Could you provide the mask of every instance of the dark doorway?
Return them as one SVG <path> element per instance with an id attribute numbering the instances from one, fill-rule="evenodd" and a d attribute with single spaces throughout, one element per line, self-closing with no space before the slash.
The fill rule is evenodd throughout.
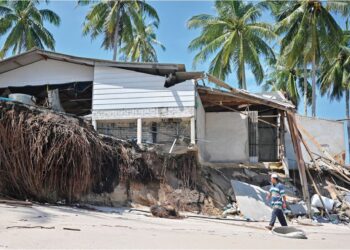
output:
<path id="1" fill-rule="evenodd" d="M 259 162 L 274 162 L 278 161 L 278 148 L 277 144 L 278 140 L 277 138 L 278 134 L 276 124 L 277 126 L 277 114 L 274 112 L 267 112 L 262 115 L 259 114 L 258 130 L 259 152 Z M 261 120 L 268 122 L 269 123 L 262 122 Z"/>

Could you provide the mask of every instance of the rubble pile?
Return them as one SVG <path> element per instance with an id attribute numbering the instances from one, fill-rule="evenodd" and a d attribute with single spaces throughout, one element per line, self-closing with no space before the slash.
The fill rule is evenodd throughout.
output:
<path id="1" fill-rule="evenodd" d="M 28 106 L 6 102 L 0 102 L 0 192 L 8 196 L 23 199 L 34 199 L 40 201 L 54 201 L 58 199 L 75 200 L 81 195 L 99 184 L 102 176 L 103 166 L 111 161 L 112 148 L 102 141 L 86 122 L 81 118 L 67 116 Z"/>
<path id="2" fill-rule="evenodd" d="M 20 199 L 27 199 L 42 202 L 59 203 L 73 203 L 82 201 L 106 205 L 128 205 L 135 203 L 151 206 L 159 203 L 173 206 L 180 210 L 212 213 L 215 209 L 215 205 L 207 192 L 203 191 L 197 179 L 201 178 L 196 156 L 193 152 L 176 155 L 165 154 L 158 151 L 156 147 L 147 147 L 141 150 L 135 143 L 97 134 L 89 123 L 82 118 L 22 104 L 10 102 L 0 102 L 0 172 L 0 195 Z M 114 203 L 121 197 L 124 202 Z"/>

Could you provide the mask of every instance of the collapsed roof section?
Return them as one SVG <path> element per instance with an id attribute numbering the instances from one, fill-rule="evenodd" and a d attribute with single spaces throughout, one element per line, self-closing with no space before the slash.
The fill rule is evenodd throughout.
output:
<path id="1" fill-rule="evenodd" d="M 272 107 L 280 110 L 289 111 L 295 111 L 295 105 L 288 100 L 280 91 L 273 92 L 253 93 L 249 92 L 246 90 L 234 88 L 226 83 L 215 77 L 209 74 L 205 74 L 204 72 L 176 72 L 177 79 L 185 80 L 192 79 L 197 80 L 197 90 L 202 101 L 204 107 L 217 106 L 219 102 L 219 104 L 225 106 L 226 104 L 229 106 L 238 106 L 246 107 L 249 105 L 263 105 Z M 198 80 L 203 80 L 206 79 L 217 86 L 216 88 L 208 87 L 207 86 L 198 84 Z"/>
<path id="2" fill-rule="evenodd" d="M 281 110 L 287 111 L 288 110 L 294 110 L 295 106 L 291 103 L 284 97 L 282 93 L 278 92 L 265 94 L 256 94 L 248 92 L 243 90 L 237 89 L 232 89 L 228 91 L 202 86 L 197 86 L 197 90 L 202 101 L 204 107 L 207 108 L 220 105 L 223 106 L 235 106 L 239 110 L 243 108 L 244 109 L 249 106 L 254 105 L 262 105 L 267 106 Z"/>

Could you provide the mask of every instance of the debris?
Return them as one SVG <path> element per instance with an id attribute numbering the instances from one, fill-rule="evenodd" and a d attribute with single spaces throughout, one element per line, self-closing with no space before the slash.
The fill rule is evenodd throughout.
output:
<path id="1" fill-rule="evenodd" d="M 272 209 L 270 208 L 266 199 L 268 192 L 257 186 L 238 181 L 231 180 L 232 187 L 234 191 L 239 208 L 241 213 L 247 218 L 258 221 L 266 221 L 270 220 L 271 216 Z"/>
<path id="2" fill-rule="evenodd" d="M 10 227 L 6 227 L 6 229 L 17 228 L 22 229 L 20 228 L 25 229 L 33 229 L 37 228 L 42 229 L 55 229 L 55 227 L 54 226 L 50 227 L 40 226 L 8 226 Z"/>
<path id="3" fill-rule="evenodd" d="M 174 207 L 168 206 L 163 206 L 155 205 L 151 207 L 150 206 L 150 210 L 153 216 L 163 218 L 168 218 L 175 219 L 182 218 Z"/>
<path id="4" fill-rule="evenodd" d="M 237 205 L 235 204 L 237 203 L 231 203 L 233 204 L 228 204 L 224 209 L 224 211 L 222 215 L 225 219 L 227 216 L 228 215 L 235 215 L 239 213 L 239 209 Z"/>
<path id="5" fill-rule="evenodd" d="M 32 206 L 33 204 L 31 202 L 27 201 L 11 200 L 0 199 L 0 203 L 6 204 L 8 205 L 12 205 L 27 206 Z"/>
<path id="6" fill-rule="evenodd" d="M 63 227 L 63 230 L 78 231 L 81 231 L 81 229 L 73 228 Z"/>
<path id="7" fill-rule="evenodd" d="M 279 236 L 288 238 L 303 239 L 307 239 L 306 233 L 304 231 L 293 227 L 286 226 L 284 227 L 277 227 L 272 230 L 272 233 Z"/>
<path id="8" fill-rule="evenodd" d="M 332 211 L 335 203 L 335 201 L 326 197 L 322 196 L 322 199 L 326 209 L 329 211 Z M 312 196 L 311 203 L 313 207 L 322 208 L 323 208 L 323 206 L 320 199 L 318 195 L 317 196 L 316 194 Z"/>
<path id="9" fill-rule="evenodd" d="M 306 226 L 323 226 L 322 224 L 314 220 L 303 218 L 298 218 L 296 221 L 298 224 Z"/>
<path id="10" fill-rule="evenodd" d="M 293 204 L 288 204 L 288 207 L 290 208 L 292 216 L 300 216 L 307 215 L 307 206 L 305 202 L 304 201 L 300 201 L 300 202 Z M 311 207 L 312 214 L 318 214 L 321 212 L 315 207 Z"/>
<path id="11" fill-rule="evenodd" d="M 289 209 L 291 210 L 291 214 L 294 216 L 302 216 L 307 214 L 307 210 L 304 205 L 306 204 L 304 203 L 299 203 L 295 204 L 288 204 Z"/>
<path id="12" fill-rule="evenodd" d="M 102 166 L 105 162 L 112 161 L 111 147 L 104 143 L 98 135 L 88 123 L 81 118 L 57 113 L 31 106 L 6 102 L 0 102 L 0 173 L 0 190 L 6 195 L 16 197 L 29 197 L 39 201 L 57 201 L 57 199 L 66 199 L 70 201 L 78 198 L 100 182 L 104 170 Z"/>

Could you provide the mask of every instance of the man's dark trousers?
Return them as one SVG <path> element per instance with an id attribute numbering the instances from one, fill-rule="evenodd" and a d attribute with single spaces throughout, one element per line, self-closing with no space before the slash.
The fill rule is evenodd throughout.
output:
<path id="1" fill-rule="evenodd" d="M 276 219 L 276 217 L 277 217 L 282 227 L 283 226 L 287 226 L 287 223 L 284 215 L 282 209 L 276 208 L 274 208 L 272 214 L 270 222 L 270 226 L 272 226 L 273 227 L 275 223 Z"/>

